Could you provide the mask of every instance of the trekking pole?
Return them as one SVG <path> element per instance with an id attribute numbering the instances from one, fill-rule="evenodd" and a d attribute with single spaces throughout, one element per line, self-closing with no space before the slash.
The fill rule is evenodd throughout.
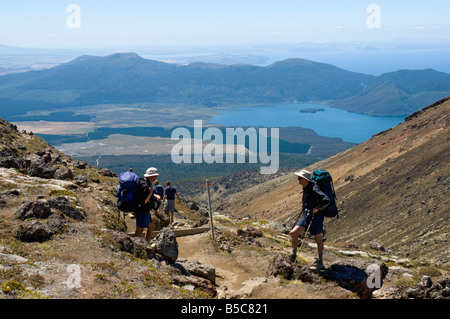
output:
<path id="1" fill-rule="evenodd" d="M 209 214 L 210 220 L 211 236 L 214 241 L 215 238 L 214 231 L 213 218 L 211 206 L 210 189 L 210 184 L 208 180 L 206 181 L 207 191 L 208 198 Z"/>
<path id="2" fill-rule="evenodd" d="M 304 211 L 301 211 L 296 220 L 293 224 L 291 228 L 291 229 L 295 227 L 297 223 L 300 218 L 300 215 L 301 217 L 304 213 Z"/>
<path id="3" fill-rule="evenodd" d="M 304 241 L 309 231 L 311 225 L 315 217 L 314 213 L 310 223 L 309 224 L 306 231 L 304 238 L 303 237 L 302 242 L 300 248 L 298 252 L 299 255 L 303 247 L 304 243 Z"/>

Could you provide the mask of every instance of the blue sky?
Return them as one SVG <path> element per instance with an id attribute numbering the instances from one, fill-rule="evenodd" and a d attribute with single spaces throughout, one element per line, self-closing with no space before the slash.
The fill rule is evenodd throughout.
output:
<path id="1" fill-rule="evenodd" d="M 0 0 L 0 44 L 24 47 L 59 48 L 161 45 L 217 45 L 314 42 L 318 43 L 355 41 L 370 42 L 381 42 L 402 39 L 409 39 L 418 42 L 432 40 L 450 40 L 450 1 L 438 0 L 392 0 L 388 1 L 382 0 L 319 0 L 315 1 L 291 0 L 223 0 L 219 1 L 209 0 L 166 0 L 162 1 L 134 0 L 121 1 L 117 0 L 68 0 Z M 70 4 L 76 4 L 80 9 L 80 28 L 68 28 L 67 20 L 71 14 L 66 11 Z M 380 9 L 380 28 L 368 28 L 367 20 L 372 14 L 366 10 L 373 3 Z"/>

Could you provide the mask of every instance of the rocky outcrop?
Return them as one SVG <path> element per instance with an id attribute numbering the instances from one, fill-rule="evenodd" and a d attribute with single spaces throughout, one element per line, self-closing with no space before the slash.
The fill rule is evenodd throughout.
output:
<path id="1" fill-rule="evenodd" d="M 54 178 L 57 168 L 49 163 L 48 157 L 41 156 L 34 154 L 25 158 L 22 165 L 24 171 L 25 170 L 27 175 L 46 179 L 50 179 Z M 50 159 L 51 161 L 51 156 Z"/>
<path id="2" fill-rule="evenodd" d="M 361 299 L 371 299 L 373 291 L 381 288 L 384 279 L 388 272 L 388 267 L 382 262 L 373 260 L 351 259 L 344 259 L 332 263 L 324 272 L 324 277 L 329 281 L 336 282 L 339 286 L 357 293 Z"/>
<path id="3" fill-rule="evenodd" d="M 291 263 L 284 255 L 278 254 L 272 261 L 269 267 L 268 271 L 268 275 L 276 277 L 281 276 L 288 280 L 300 280 L 307 283 L 314 284 L 319 284 L 321 281 L 319 277 L 312 272 L 306 267 L 296 264 Z"/>
<path id="4" fill-rule="evenodd" d="M 250 226 L 239 229 L 237 231 L 238 236 L 249 238 L 249 237 L 254 238 L 262 237 L 263 236 L 262 231 L 251 226 Z"/>
<path id="5" fill-rule="evenodd" d="M 148 258 L 148 254 L 149 246 L 145 239 L 140 237 L 131 237 L 124 233 L 116 231 L 112 231 L 113 240 L 118 244 L 120 250 L 131 254 L 139 258 L 143 258 L 144 259 Z"/>
<path id="6" fill-rule="evenodd" d="M 85 220 L 86 216 L 83 210 L 81 209 L 74 208 L 67 198 L 63 196 L 52 198 L 46 200 L 33 200 L 25 203 L 13 213 L 14 218 L 24 221 L 20 226 L 16 234 L 16 237 L 21 240 L 27 242 L 43 242 L 49 239 L 56 234 L 62 233 L 68 222 L 67 217 L 79 221 Z"/>
<path id="7" fill-rule="evenodd" d="M 216 282 L 216 273 L 215 268 L 207 265 L 205 265 L 197 261 L 190 261 L 186 259 L 178 259 L 177 262 L 179 264 L 190 274 L 204 278 L 209 280 L 214 283 Z"/>
<path id="8" fill-rule="evenodd" d="M 433 283 L 429 276 L 423 276 L 419 282 L 416 286 L 408 289 L 403 293 L 403 297 L 410 299 L 450 299 L 450 276 L 445 277 Z"/>
<path id="9" fill-rule="evenodd" d="M 24 204 L 14 213 L 14 217 L 17 219 L 25 220 L 31 218 L 36 218 L 43 219 L 47 218 L 52 214 L 50 205 L 45 201 L 40 200 L 42 201 L 30 201 Z"/>
<path id="10" fill-rule="evenodd" d="M 268 275 L 273 276 L 281 276 L 285 279 L 290 280 L 300 280 L 303 282 L 313 284 L 321 284 L 321 277 L 330 282 L 335 282 L 341 287 L 354 292 L 362 299 L 370 299 L 374 290 L 381 288 L 384 279 L 388 273 L 388 269 L 386 265 L 379 261 L 356 259 L 348 259 L 335 261 L 324 270 L 317 274 L 311 271 L 306 267 L 297 264 L 293 264 L 283 255 L 279 254 L 273 259 L 268 271 Z"/>
<path id="11" fill-rule="evenodd" d="M 67 198 L 63 196 L 58 196 L 60 197 L 51 198 L 47 200 L 41 200 L 29 201 L 24 204 L 14 213 L 14 217 L 18 219 L 25 220 L 31 218 L 36 218 L 43 219 L 47 218 L 53 214 L 51 209 L 56 209 L 66 216 L 75 220 L 81 221 L 86 219 L 86 215 L 82 209 L 73 207 Z"/>
<path id="12" fill-rule="evenodd" d="M 178 245 L 175 234 L 171 229 L 167 228 L 163 228 L 156 237 L 156 238 L 152 240 L 152 243 L 155 244 L 156 252 L 161 255 L 162 255 L 165 260 L 170 264 L 172 264 L 176 262 L 178 258 Z"/>
<path id="13" fill-rule="evenodd" d="M 51 237 L 55 235 L 63 232 L 66 225 L 67 221 L 63 215 L 57 214 L 59 215 L 53 215 L 49 218 L 45 220 L 28 220 L 21 224 L 16 234 L 16 238 L 20 239 L 21 241 L 28 242 L 38 242 L 42 243 L 52 238 Z"/>
<path id="14" fill-rule="evenodd" d="M 60 197 L 56 197 L 48 199 L 47 202 L 50 207 L 58 210 L 68 217 L 78 221 L 82 221 L 86 219 L 86 215 L 84 211 L 80 208 L 81 209 L 77 209 L 77 208 L 72 206 L 73 204 L 69 202 L 69 200 L 64 196 L 58 196 Z"/>
<path id="15" fill-rule="evenodd" d="M 155 230 L 158 231 L 166 227 L 169 227 L 170 223 L 170 219 L 168 215 L 164 213 L 160 210 L 156 210 L 158 211 L 152 211 L 152 217 L 153 221 L 155 224 Z"/>
<path id="16" fill-rule="evenodd" d="M 71 169 L 67 167 L 63 167 L 56 170 L 58 171 L 55 172 L 55 176 L 57 179 L 66 180 L 71 180 L 74 178 L 73 173 Z"/>

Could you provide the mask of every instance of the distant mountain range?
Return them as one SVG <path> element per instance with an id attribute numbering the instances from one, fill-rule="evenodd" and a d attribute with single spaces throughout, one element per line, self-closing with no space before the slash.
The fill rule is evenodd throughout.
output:
<path id="1" fill-rule="evenodd" d="M 0 77 L 0 108 L 5 118 L 34 110 L 42 110 L 87 105 L 150 102 L 165 104 L 178 103 L 209 106 L 282 103 L 289 102 L 324 101 L 333 106 L 355 112 L 381 116 L 386 115 L 391 116 L 412 114 L 423 106 L 450 95 L 450 74 L 431 70 L 403 70 L 375 76 L 347 71 L 331 65 L 302 59 L 288 59 L 264 67 L 245 64 L 227 65 L 199 62 L 186 65 L 171 64 L 145 59 L 134 53 L 119 53 L 103 57 L 93 56 L 82 56 L 72 61 L 49 69 L 16 74 L 9 74 Z"/>

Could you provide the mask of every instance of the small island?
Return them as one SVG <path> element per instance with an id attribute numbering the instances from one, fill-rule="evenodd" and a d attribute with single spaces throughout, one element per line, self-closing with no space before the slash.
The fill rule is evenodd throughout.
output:
<path id="1" fill-rule="evenodd" d="M 305 109 L 300 109 L 299 112 L 302 113 L 314 113 L 326 111 L 325 110 L 324 108 L 303 108 Z"/>

